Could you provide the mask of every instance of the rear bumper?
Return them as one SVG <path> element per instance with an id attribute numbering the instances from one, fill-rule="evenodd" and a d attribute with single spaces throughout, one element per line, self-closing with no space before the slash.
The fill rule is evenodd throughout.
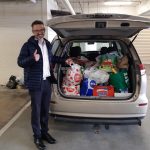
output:
<path id="1" fill-rule="evenodd" d="M 58 116 L 70 116 L 72 119 L 72 117 L 97 118 L 107 118 L 108 121 L 108 118 L 138 118 L 145 117 L 147 112 L 148 104 L 148 100 L 144 92 L 138 95 L 134 95 L 134 97 L 128 100 L 113 100 L 115 101 L 109 100 L 85 100 L 71 99 L 67 99 L 54 92 L 53 95 L 51 103 L 50 108 L 51 113 Z"/>
<path id="2" fill-rule="evenodd" d="M 50 114 L 52 118 L 53 117 L 55 120 L 62 121 L 70 122 L 79 123 L 93 124 L 108 125 L 137 125 L 135 124 L 141 125 L 141 119 L 145 118 L 144 117 L 143 115 L 143 117 L 139 117 L 125 118 L 97 118 L 81 117 L 77 117 L 58 115 L 54 114 Z"/>

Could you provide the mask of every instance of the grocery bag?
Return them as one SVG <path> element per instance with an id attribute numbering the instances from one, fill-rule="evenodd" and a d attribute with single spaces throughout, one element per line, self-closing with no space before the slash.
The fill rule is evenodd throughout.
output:
<path id="1" fill-rule="evenodd" d="M 126 83 L 125 78 L 123 72 L 120 71 L 116 73 L 111 73 L 110 76 L 109 81 L 111 86 L 112 85 L 113 85 L 115 89 L 115 92 L 121 93 L 122 92 L 128 92 L 128 85 Z"/>
<path id="2" fill-rule="evenodd" d="M 93 89 L 95 85 L 96 87 L 96 81 L 92 80 L 88 78 L 87 78 L 83 79 L 83 80 L 81 84 L 80 93 L 81 96 L 92 96 L 93 94 Z"/>
<path id="3" fill-rule="evenodd" d="M 63 77 L 62 87 L 62 91 L 65 93 L 63 94 L 70 95 L 79 95 L 80 83 L 82 79 L 81 66 L 77 64 L 72 64 L 68 69 L 64 78 Z"/>

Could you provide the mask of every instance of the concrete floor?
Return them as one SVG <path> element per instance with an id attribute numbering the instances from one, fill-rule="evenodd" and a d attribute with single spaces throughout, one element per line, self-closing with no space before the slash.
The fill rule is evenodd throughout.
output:
<path id="1" fill-rule="evenodd" d="M 101 126 L 99 134 L 95 133 L 92 125 L 81 124 L 77 124 L 62 122 L 58 122 L 51 120 L 49 121 L 50 133 L 57 139 L 58 143 L 53 145 L 50 145 L 46 143 L 47 147 L 47 149 L 54 150 L 80 150 L 78 149 L 85 150 L 140 150 L 150 150 L 150 112 L 149 109 L 146 117 L 143 121 L 141 127 L 136 125 L 122 126 L 110 126 L 110 130 L 105 130 L 104 126 Z M 0 137 L 0 150 L 32 150 L 36 149 L 35 145 L 33 144 L 32 133 L 30 125 L 30 108 L 28 108 L 14 124 Z M 150 100 L 150 93 L 146 92 L 148 93 L 148 97 Z M 148 81 L 150 84 L 150 77 L 148 77 Z M 150 86 L 149 86 L 147 92 L 150 88 Z"/>
<path id="2" fill-rule="evenodd" d="M 4 126 L 21 110 L 30 100 L 30 98 L 28 94 L 28 90 L 20 89 L 9 89 L 5 87 L 0 86 L 0 132 Z M 1 136 L 1 131 L 0 134 Z"/>

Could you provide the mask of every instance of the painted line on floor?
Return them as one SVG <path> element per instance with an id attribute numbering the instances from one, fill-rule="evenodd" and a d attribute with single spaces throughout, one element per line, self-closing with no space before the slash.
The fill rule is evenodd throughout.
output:
<path id="1" fill-rule="evenodd" d="M 0 131 L 0 136 L 14 123 L 21 115 L 31 104 L 31 101 L 29 101 L 16 115 L 3 127 Z"/>

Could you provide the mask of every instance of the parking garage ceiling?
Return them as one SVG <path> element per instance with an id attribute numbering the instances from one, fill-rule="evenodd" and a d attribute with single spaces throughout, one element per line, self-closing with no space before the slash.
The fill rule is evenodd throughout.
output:
<path id="1" fill-rule="evenodd" d="M 131 2 L 131 4 L 126 6 L 131 7 L 137 7 L 141 5 L 141 3 L 147 3 L 147 1 L 150 1 L 150 0 L 68 0 L 73 8 L 76 12 L 77 13 L 84 13 L 84 10 L 85 8 L 90 10 L 91 8 L 91 7 L 95 6 L 95 10 L 96 8 L 98 11 L 98 7 L 101 6 L 108 6 L 105 3 L 109 1 L 123 2 L 128 3 L 126 2 Z M 39 1 L 43 1 L 41 0 L 0 0 L 0 2 L 10 2 L 23 3 L 30 2 L 35 3 Z M 66 8 L 64 1 L 66 0 L 54 0 L 57 4 L 59 6 L 60 10 L 66 11 L 70 11 Z M 146 10 L 146 11 L 142 13 L 146 16 L 150 16 L 150 10 Z"/>
<path id="2" fill-rule="evenodd" d="M 36 3 L 37 1 L 41 1 L 39 0 L 0 0 L 0 2 L 31 2 Z"/>
<path id="3" fill-rule="evenodd" d="M 77 13 L 84 13 L 85 8 L 89 13 L 90 11 L 90 10 L 93 6 L 96 11 L 97 9 L 97 13 L 99 13 L 98 11 L 100 7 L 104 7 L 108 6 L 110 7 L 114 6 L 115 7 L 126 6 L 132 8 L 134 7 L 136 9 L 140 7 L 144 4 L 146 7 L 147 8 L 149 7 L 149 9 L 144 12 L 143 14 L 149 16 L 150 16 L 150 9 L 149 11 L 150 7 L 149 5 L 148 7 L 147 4 L 149 4 L 150 5 L 150 0 L 69 0 L 69 1 L 73 8 L 76 12 Z M 65 0 L 55 0 L 58 5 L 60 9 L 60 10 L 65 11 L 67 11 L 67 9 L 64 3 Z M 109 2 L 117 2 L 115 3 L 118 5 L 113 5 L 112 3 L 110 4 Z M 109 5 L 107 5 L 108 3 L 109 3 Z"/>
<path id="4" fill-rule="evenodd" d="M 69 1 L 74 9 L 74 7 L 86 7 L 88 4 L 90 7 L 90 4 L 94 4 L 98 6 L 99 5 L 104 6 L 102 5 L 106 6 L 106 2 L 110 2 L 110 0 L 69 0 Z M 113 0 L 111 1 L 115 1 L 119 3 L 121 2 L 126 2 L 123 4 L 125 5 L 125 3 L 128 4 L 126 3 L 131 2 L 130 6 L 128 5 L 130 7 L 136 6 L 140 5 L 142 1 L 147 1 L 145 0 Z M 55 0 L 61 9 L 65 9 L 64 5 L 64 1 L 63 3 L 64 0 Z"/>
<path id="5" fill-rule="evenodd" d="M 69 0 L 69 2 L 73 5 L 79 4 L 78 5 L 82 4 L 82 5 L 87 4 L 90 3 L 88 4 L 95 3 L 99 3 L 103 5 L 104 5 L 104 2 L 109 1 L 111 0 Z M 113 0 L 111 1 L 116 1 L 121 2 L 119 1 L 124 2 L 130 2 L 128 1 L 132 2 L 131 6 L 135 6 L 139 4 L 143 1 L 148 1 L 146 0 Z M 43 0 L 0 0 L 0 2 L 24 2 L 31 1 L 32 2 L 41 1 Z M 59 6 L 63 7 L 64 0 L 55 0 Z"/>

